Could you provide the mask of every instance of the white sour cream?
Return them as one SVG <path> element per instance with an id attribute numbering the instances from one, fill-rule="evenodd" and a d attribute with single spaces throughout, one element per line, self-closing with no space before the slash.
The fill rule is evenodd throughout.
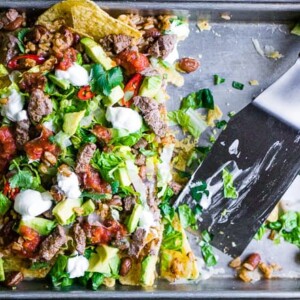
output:
<path id="1" fill-rule="evenodd" d="M 29 189 L 19 193 L 16 197 L 14 203 L 14 210 L 20 214 L 23 216 L 21 217 L 28 218 L 35 217 L 43 213 L 51 208 L 52 204 L 52 198 L 50 193 L 49 192 L 41 193 L 37 191 Z"/>
<path id="2" fill-rule="evenodd" d="M 165 61 L 169 63 L 169 64 L 173 64 L 175 61 L 179 59 L 179 55 L 177 47 L 177 42 L 174 48 L 170 54 L 169 52 L 169 55 L 163 60 Z"/>
<path id="3" fill-rule="evenodd" d="M 300 175 L 299 177 L 298 175 L 289 188 L 282 197 L 282 199 L 280 203 L 281 206 L 284 211 L 294 211 L 299 212 L 300 210 Z"/>
<path id="4" fill-rule="evenodd" d="M 16 122 L 18 113 L 23 110 L 24 104 L 24 97 L 14 89 L 10 91 L 12 92 L 8 98 L 8 102 L 4 105 L 3 104 L 1 112 L 2 116 L 5 116 L 10 120 L 14 122 Z"/>
<path id="5" fill-rule="evenodd" d="M 77 175 L 73 172 L 72 171 L 70 176 L 65 176 L 61 174 L 58 174 L 57 176 L 57 180 L 59 188 L 65 193 L 66 197 L 72 199 L 76 199 L 80 197 L 81 193 L 79 186 L 79 183 Z"/>
<path id="6" fill-rule="evenodd" d="M 189 28 L 188 23 L 184 23 L 179 25 L 176 25 L 176 22 L 172 22 L 169 31 L 172 35 L 173 34 L 177 35 L 177 40 L 181 41 L 187 38 L 190 32 Z"/>
<path id="7" fill-rule="evenodd" d="M 106 119 L 113 124 L 113 128 L 120 129 L 124 129 L 128 131 L 129 133 L 133 133 L 139 130 L 142 126 L 142 117 L 135 111 L 129 108 L 119 107 L 108 107 L 107 111 L 106 112 Z"/>
<path id="8" fill-rule="evenodd" d="M 25 110 L 21 110 L 16 116 L 16 121 L 20 122 L 21 121 L 28 120 L 28 118 L 27 111 Z"/>
<path id="9" fill-rule="evenodd" d="M 85 86 L 89 84 L 89 75 L 86 69 L 83 68 L 83 67 L 76 63 L 73 64 L 73 65 L 66 70 L 62 70 L 56 69 L 55 71 L 55 75 L 57 78 L 66 80 L 70 83 L 75 86 Z"/>
<path id="10" fill-rule="evenodd" d="M 145 207 L 141 215 L 139 222 L 139 227 L 143 228 L 144 229 L 148 232 L 151 226 L 152 227 L 156 225 L 156 224 L 153 213 L 152 213 L 148 207 Z"/>
<path id="11" fill-rule="evenodd" d="M 68 259 L 67 268 L 67 272 L 71 275 L 68 277 L 73 278 L 82 277 L 85 273 L 87 270 L 89 266 L 89 262 L 87 258 L 86 258 L 82 255 L 77 255 L 73 257 L 71 257 Z"/>

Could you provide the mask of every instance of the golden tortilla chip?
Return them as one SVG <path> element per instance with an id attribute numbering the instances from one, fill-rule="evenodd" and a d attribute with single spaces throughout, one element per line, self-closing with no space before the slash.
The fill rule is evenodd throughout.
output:
<path id="1" fill-rule="evenodd" d="M 113 18 L 92 1 L 86 0 L 67 0 L 56 4 L 49 9 L 40 16 L 37 21 L 36 24 L 47 26 L 48 25 L 59 19 L 63 19 L 66 25 L 73 28 L 80 34 L 86 36 L 90 36 L 97 40 L 111 34 L 124 34 L 137 39 L 141 37 L 141 33 L 134 28 L 118 20 Z"/>

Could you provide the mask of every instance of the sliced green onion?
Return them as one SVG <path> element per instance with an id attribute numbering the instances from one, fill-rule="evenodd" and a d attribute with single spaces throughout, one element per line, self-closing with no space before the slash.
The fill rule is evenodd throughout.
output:
<path id="1" fill-rule="evenodd" d="M 233 81 L 232 83 L 232 87 L 239 90 L 243 90 L 244 86 L 245 85 L 239 82 Z"/>
<path id="2" fill-rule="evenodd" d="M 215 74 L 214 77 L 214 84 L 217 85 L 221 84 L 225 82 L 225 78 L 220 77 L 219 75 Z"/>

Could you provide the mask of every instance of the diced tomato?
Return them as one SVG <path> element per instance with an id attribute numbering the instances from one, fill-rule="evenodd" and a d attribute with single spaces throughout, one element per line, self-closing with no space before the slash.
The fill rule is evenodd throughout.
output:
<path id="1" fill-rule="evenodd" d="M 14 200 L 16 196 L 20 191 L 20 189 L 18 188 L 11 188 L 11 187 L 8 181 L 6 181 L 3 188 L 3 194 L 7 197 L 12 200 Z"/>
<path id="2" fill-rule="evenodd" d="M 13 134 L 12 130 L 9 126 L 4 126 L 0 128 L 0 173 L 4 173 L 3 172 L 8 165 L 10 161 L 15 155 L 17 151 L 16 144 Z"/>
<path id="3" fill-rule="evenodd" d="M 107 143 L 111 140 L 111 133 L 110 129 L 107 128 L 103 126 L 96 124 L 91 131 L 99 140 L 104 142 Z"/>
<path id="4" fill-rule="evenodd" d="M 117 64 L 122 66 L 127 72 L 129 74 L 139 73 L 148 68 L 150 64 L 148 59 L 145 55 L 133 50 L 123 50 L 116 58 L 116 62 Z"/>
<path id="5" fill-rule="evenodd" d="M 29 159 L 36 160 L 40 159 L 45 151 L 51 152 L 52 154 L 56 155 L 60 152 L 58 146 L 50 142 L 49 137 L 50 137 L 54 134 L 50 130 L 41 125 L 38 125 L 37 128 L 41 130 L 41 134 L 40 137 L 34 139 L 28 142 L 24 145 L 24 149 Z"/>
<path id="6" fill-rule="evenodd" d="M 19 233 L 24 239 L 24 241 L 22 245 L 23 246 L 22 255 L 26 256 L 27 257 L 32 257 L 33 253 L 36 251 L 39 244 L 41 240 L 41 238 L 38 232 L 28 226 L 22 225 L 19 229 Z"/>
<path id="7" fill-rule="evenodd" d="M 142 82 L 142 75 L 137 73 L 129 80 L 124 89 L 124 97 L 121 101 L 121 105 L 123 106 L 130 107 L 131 103 L 132 105 L 132 101 L 131 99 L 138 94 L 140 86 Z"/>
<path id="8" fill-rule="evenodd" d="M 118 236 L 118 237 L 125 236 L 126 232 L 125 228 L 121 224 L 114 220 L 110 220 L 112 221 L 108 221 L 107 226 L 101 225 L 91 225 L 87 223 L 83 223 L 83 228 L 84 230 L 90 238 L 90 243 L 93 244 L 108 244 L 114 238 Z"/>
<path id="9" fill-rule="evenodd" d="M 91 190 L 98 193 L 109 193 L 111 192 L 110 185 L 102 180 L 99 174 L 95 169 L 90 166 L 89 166 L 86 172 L 82 174 L 82 178 L 84 190 L 85 189 Z"/>
<path id="10" fill-rule="evenodd" d="M 66 70 L 70 67 L 72 66 L 73 62 L 75 62 L 77 58 L 77 53 L 75 49 L 73 48 L 68 48 L 63 54 L 63 56 L 60 62 L 58 63 L 57 68 L 61 70 Z"/>

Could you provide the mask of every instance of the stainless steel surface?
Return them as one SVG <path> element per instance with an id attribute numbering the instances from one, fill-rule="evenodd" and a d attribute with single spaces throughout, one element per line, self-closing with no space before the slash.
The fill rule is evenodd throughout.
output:
<path id="1" fill-rule="evenodd" d="M 189 37 L 179 45 L 180 56 L 187 56 L 198 57 L 201 62 L 201 68 L 196 72 L 185 76 L 185 84 L 181 89 L 170 87 L 169 92 L 171 96 L 169 103 L 170 109 L 178 108 L 180 98 L 197 89 L 207 87 L 212 89 L 215 100 L 224 112 L 225 117 L 229 111 L 238 111 L 246 105 L 256 96 L 278 78 L 296 61 L 300 48 L 300 37 L 289 35 L 289 28 L 300 16 L 300 4 L 288 2 L 279 1 L 266 4 L 261 2 L 251 3 L 247 2 L 227 3 L 223 1 L 217 2 L 146 2 L 102 1 L 100 7 L 109 8 L 109 12 L 116 15 L 122 12 L 140 12 L 144 14 L 159 14 L 165 12 L 173 12 L 179 15 L 189 16 L 191 33 Z M 265 280 L 250 284 L 246 284 L 231 278 L 232 274 L 228 270 L 225 277 L 212 279 L 191 284 L 171 285 L 160 280 L 154 288 L 147 289 L 132 287 L 118 286 L 114 289 L 102 288 L 99 292 L 95 292 L 74 288 L 67 292 L 52 290 L 43 283 L 32 281 L 23 283 L 15 291 L 0 290 L 0 298 L 6 299 L 13 298 L 21 299 L 46 298 L 126 298 L 272 298 L 300 298 L 300 279 Z M 263 252 L 263 259 L 268 262 L 275 262 L 284 266 L 282 276 L 287 277 L 299 275 L 300 257 L 299 250 L 294 246 L 283 243 L 275 247 L 269 239 L 262 242 L 252 241 L 245 254 L 255 251 Z M 28 8 L 28 12 L 33 8 L 42 9 L 58 1 L 15 1 L 1 0 L 0 7 Z M 284 55 L 282 59 L 275 61 L 260 56 L 253 46 L 251 38 L 257 38 L 262 46 L 269 45 Z M 196 26 L 196 22 L 199 18 L 209 20 L 213 30 L 200 32 Z M 218 74 L 225 78 L 227 82 L 218 86 L 213 86 L 213 74 Z M 244 91 L 235 90 L 230 86 L 233 80 L 245 83 Z M 219 253 L 221 266 L 228 264 L 229 258 Z M 225 21 L 219 15 L 224 12 L 231 14 L 231 21 Z M 254 79 L 259 80 L 259 86 L 249 86 L 248 81 Z M 258 133 L 253 131 L 253 136 L 248 136 L 254 143 Z M 192 237 L 190 241 L 194 242 L 196 238 Z M 195 243 L 195 249 L 200 249 Z"/>

